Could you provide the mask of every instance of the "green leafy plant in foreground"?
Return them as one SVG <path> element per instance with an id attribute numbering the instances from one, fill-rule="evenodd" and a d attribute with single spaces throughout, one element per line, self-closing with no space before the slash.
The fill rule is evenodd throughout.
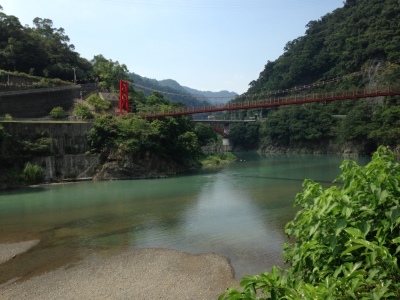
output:
<path id="1" fill-rule="evenodd" d="M 341 166 L 342 174 L 336 179 L 342 183 L 325 189 L 318 183 L 308 180 L 303 182 L 303 191 L 296 196 L 295 205 L 302 207 L 293 220 L 286 225 L 285 233 L 295 241 L 285 244 L 283 257 L 290 266 L 287 270 L 274 267 L 270 273 L 244 277 L 240 284 L 244 290 L 228 289 L 219 299 L 381 299 L 400 299 L 400 272 L 398 262 L 400 250 L 400 165 L 395 162 L 393 154 L 389 149 L 381 146 L 374 154 L 370 163 L 362 168 L 353 161 L 344 161 Z"/>

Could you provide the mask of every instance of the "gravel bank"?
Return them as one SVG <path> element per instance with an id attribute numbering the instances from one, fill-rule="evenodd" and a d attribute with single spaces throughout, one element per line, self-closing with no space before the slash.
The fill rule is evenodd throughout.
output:
<path id="1" fill-rule="evenodd" d="M 139 250 L 128 250 L 124 253 L 112 256 L 103 256 L 99 255 L 91 256 L 81 263 L 65 268 L 52 271 L 26 281 L 10 283 L 0 288 L 0 299 L 86 299 L 133 299 L 137 300 L 152 299 L 191 299 L 195 300 L 208 299 L 216 299 L 229 286 L 238 286 L 238 282 L 234 279 L 234 273 L 228 259 L 214 254 L 207 254 L 195 255 L 173 250 L 161 249 L 141 249 Z"/>

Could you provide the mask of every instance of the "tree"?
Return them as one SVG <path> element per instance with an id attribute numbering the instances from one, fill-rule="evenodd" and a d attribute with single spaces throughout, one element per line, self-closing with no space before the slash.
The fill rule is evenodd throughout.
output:
<path id="1" fill-rule="evenodd" d="M 111 115 L 104 115 L 97 118 L 96 119 L 93 125 L 93 128 L 89 131 L 87 139 L 90 146 L 92 152 L 99 153 L 105 149 L 110 148 L 115 146 L 114 141 L 119 135 L 119 130 L 118 126 L 117 119 L 112 117 Z"/>
<path id="2" fill-rule="evenodd" d="M 214 142 L 217 140 L 217 136 L 214 130 L 211 125 L 198 123 L 200 124 L 196 124 L 194 131 L 198 138 L 200 145 L 203 146 L 207 145 L 210 142 Z"/>
<path id="3" fill-rule="evenodd" d="M 258 299 L 262 293 L 268 299 L 398 299 L 400 295 L 400 269 L 397 261 L 400 257 L 400 239 L 399 235 L 400 225 L 400 165 L 396 163 L 392 152 L 385 147 L 379 147 L 369 164 L 363 167 L 359 166 L 353 161 L 344 161 L 341 166 L 342 174 L 337 178 L 343 183 L 325 189 L 318 183 L 308 180 L 303 182 L 303 191 L 296 196 L 295 205 L 302 206 L 294 220 L 288 223 L 285 232 L 293 240 L 284 246 L 284 258 L 291 268 L 284 270 L 274 267 L 272 272 L 243 278 L 241 284 L 243 290 L 228 289 L 219 299 Z"/>
<path id="4" fill-rule="evenodd" d="M 259 131 L 260 125 L 257 121 L 253 123 L 246 124 L 240 123 L 232 124 L 232 125 L 229 131 L 229 137 L 235 146 L 240 146 L 246 149 L 254 149 L 257 145 L 259 141 Z"/>
<path id="5" fill-rule="evenodd" d="M 110 90 L 114 92 L 119 91 L 119 80 L 125 80 L 130 81 L 128 74 L 128 70 L 126 64 L 121 64 L 117 61 L 108 60 L 102 54 L 94 56 L 92 61 L 93 69 L 95 73 L 100 79 L 100 86 L 105 89 Z"/>
<path id="6" fill-rule="evenodd" d="M 339 138 L 344 141 L 352 141 L 361 142 L 365 143 L 368 142 L 368 136 L 370 132 L 374 129 L 373 126 L 372 118 L 374 110 L 374 107 L 370 104 L 359 102 L 355 107 L 348 112 L 346 117 L 342 123 L 339 129 Z"/>
<path id="7" fill-rule="evenodd" d="M 378 144 L 391 146 L 393 148 L 400 144 L 400 106 L 392 106 L 385 109 L 383 107 L 378 111 L 372 117 L 374 129 L 369 133 L 368 138 L 375 140 Z"/>
<path id="8" fill-rule="evenodd" d="M 199 158 L 202 153 L 199 141 L 195 133 L 190 131 L 187 131 L 178 136 L 177 143 L 178 141 L 179 146 L 178 151 L 181 153 L 182 157 L 180 158 L 187 158 L 195 160 Z"/>

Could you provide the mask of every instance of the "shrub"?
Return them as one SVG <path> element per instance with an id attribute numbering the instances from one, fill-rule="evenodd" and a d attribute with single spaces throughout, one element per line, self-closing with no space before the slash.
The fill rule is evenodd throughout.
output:
<path id="1" fill-rule="evenodd" d="M 105 110 L 109 109 L 111 106 L 111 102 L 107 100 L 102 99 L 98 94 L 91 94 L 86 100 L 87 102 L 95 107 L 100 109 Z"/>
<path id="2" fill-rule="evenodd" d="M 11 121 L 13 119 L 11 115 L 7 113 L 6 115 L 5 113 L 4 119 L 8 121 Z"/>
<path id="3" fill-rule="evenodd" d="M 399 235 L 400 225 L 400 165 L 394 161 L 393 153 L 382 145 L 373 156 L 371 162 L 363 168 L 352 161 L 344 161 L 341 167 L 342 173 L 338 178 L 343 184 L 325 189 L 318 183 L 308 180 L 303 182 L 303 191 L 296 196 L 295 204 L 301 207 L 294 220 L 286 225 L 286 234 L 296 240 L 284 246 L 284 258 L 291 268 L 284 270 L 274 267 L 271 273 L 266 273 L 255 276 L 244 277 L 241 283 L 243 291 L 230 289 L 218 299 L 256 299 L 261 293 L 270 299 L 400 299 L 400 270 L 397 262 L 400 250 L 400 239 Z"/>
<path id="4" fill-rule="evenodd" d="M 80 105 L 76 105 L 74 109 L 74 113 L 75 115 L 84 119 L 90 119 L 94 117 L 94 116 L 88 107 L 87 107 L 83 105 L 79 104 Z"/>
<path id="5" fill-rule="evenodd" d="M 61 119 L 66 117 L 66 113 L 64 109 L 60 106 L 53 108 L 49 114 L 52 118 Z"/>
<path id="6" fill-rule="evenodd" d="M 37 184 L 43 181 L 45 177 L 42 168 L 39 166 L 30 162 L 29 162 L 25 164 L 22 177 L 26 184 Z"/>

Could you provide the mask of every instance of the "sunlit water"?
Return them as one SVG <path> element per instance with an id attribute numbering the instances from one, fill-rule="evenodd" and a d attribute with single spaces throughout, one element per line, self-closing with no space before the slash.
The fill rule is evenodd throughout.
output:
<path id="1" fill-rule="evenodd" d="M 212 170 L 203 170 L 199 172 L 165 179 L 94 182 L 52 186 L 0 193 L 0 242 L 12 242 L 31 239 L 41 239 L 40 244 L 27 253 L 10 262 L 0 265 L 0 283 L 15 277 L 31 276 L 84 258 L 91 254 L 107 255 L 114 254 L 129 248 L 168 248 L 193 253 L 216 253 L 230 258 L 238 279 L 245 274 L 254 274 L 268 271 L 274 265 L 281 265 L 282 244 L 286 241 L 284 225 L 293 218 L 296 211 L 293 207 L 293 202 L 305 178 L 311 178 L 328 186 L 340 172 L 341 157 L 330 155 L 280 155 L 262 156 L 255 154 L 240 154 L 241 161 Z"/>

